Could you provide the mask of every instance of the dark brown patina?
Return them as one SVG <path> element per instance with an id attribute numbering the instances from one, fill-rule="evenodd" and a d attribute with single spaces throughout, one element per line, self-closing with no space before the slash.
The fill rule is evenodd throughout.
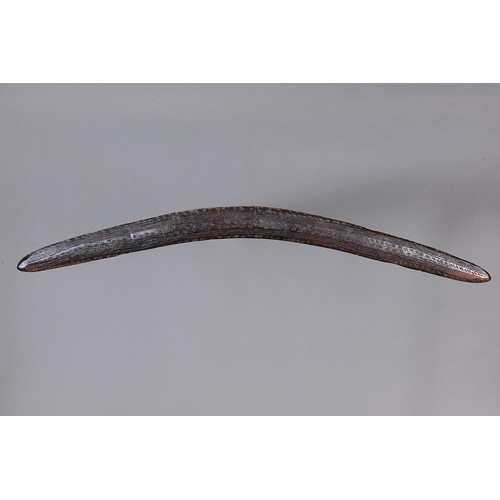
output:
<path id="1" fill-rule="evenodd" d="M 485 270 L 471 263 L 431 247 L 348 223 L 328 218 L 289 210 L 252 206 L 240 207 L 227 207 L 200 209 L 174 213 L 121 225 L 76 237 L 39 249 L 22 259 L 18 265 L 18 270 L 31 272 L 46 270 L 158 247 L 194 241 L 230 238 L 261 238 L 282 240 L 330 248 L 465 282 L 488 282 L 491 278 Z"/>

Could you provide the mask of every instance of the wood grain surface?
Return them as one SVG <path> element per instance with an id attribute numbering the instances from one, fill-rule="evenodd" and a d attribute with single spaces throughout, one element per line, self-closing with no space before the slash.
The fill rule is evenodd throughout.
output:
<path id="1" fill-rule="evenodd" d="M 199 209 L 173 213 L 117 226 L 86 234 L 44 247 L 24 257 L 18 264 L 18 270 L 30 272 L 52 269 L 159 247 L 193 241 L 230 238 L 259 238 L 283 240 L 334 249 L 372 259 L 390 263 L 460 281 L 482 283 L 492 279 L 485 270 L 471 263 L 436 249 L 394 236 L 337 220 L 289 210 L 254 206 L 242 206 Z"/>

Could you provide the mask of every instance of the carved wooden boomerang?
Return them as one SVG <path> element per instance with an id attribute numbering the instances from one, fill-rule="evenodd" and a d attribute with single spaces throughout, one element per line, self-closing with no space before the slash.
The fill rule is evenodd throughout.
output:
<path id="1" fill-rule="evenodd" d="M 465 282 L 483 283 L 491 279 L 487 272 L 476 265 L 431 247 L 341 221 L 289 210 L 252 206 L 199 209 L 169 214 L 117 226 L 86 234 L 44 247 L 24 257 L 18 264 L 18 270 L 29 272 L 41 271 L 168 245 L 194 241 L 229 238 L 261 238 L 282 240 L 330 248 Z"/>

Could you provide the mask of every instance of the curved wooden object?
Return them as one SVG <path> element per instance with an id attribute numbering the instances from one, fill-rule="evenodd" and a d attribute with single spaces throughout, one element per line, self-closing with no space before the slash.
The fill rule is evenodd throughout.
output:
<path id="1" fill-rule="evenodd" d="M 193 241 L 228 238 L 258 238 L 275 239 L 307 244 L 329 248 L 465 282 L 488 282 L 491 278 L 485 270 L 471 263 L 433 248 L 400 238 L 333 219 L 289 210 L 251 206 L 200 209 L 174 213 L 117 226 L 73 238 L 41 248 L 22 259 L 18 265 L 18 270 L 30 272 L 46 270 L 158 247 Z"/>

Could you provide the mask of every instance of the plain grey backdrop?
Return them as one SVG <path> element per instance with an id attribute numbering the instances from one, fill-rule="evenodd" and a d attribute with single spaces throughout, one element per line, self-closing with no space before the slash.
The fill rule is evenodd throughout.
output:
<path id="1" fill-rule="evenodd" d="M 500 274 L 498 265 L 500 198 L 500 85 L 441 85 L 0 85 L 0 158 L 2 169 L 0 211 L 2 234 L 0 274 L 0 413 L 22 415 L 303 415 L 500 414 Z M 262 205 L 303 211 L 351 222 L 433 246 L 478 264 L 493 275 L 490 284 L 466 284 L 318 247 L 264 240 L 227 240 L 189 243 L 41 273 L 20 273 L 15 267 L 22 256 L 44 245 L 105 227 L 180 210 L 227 205 Z"/>

